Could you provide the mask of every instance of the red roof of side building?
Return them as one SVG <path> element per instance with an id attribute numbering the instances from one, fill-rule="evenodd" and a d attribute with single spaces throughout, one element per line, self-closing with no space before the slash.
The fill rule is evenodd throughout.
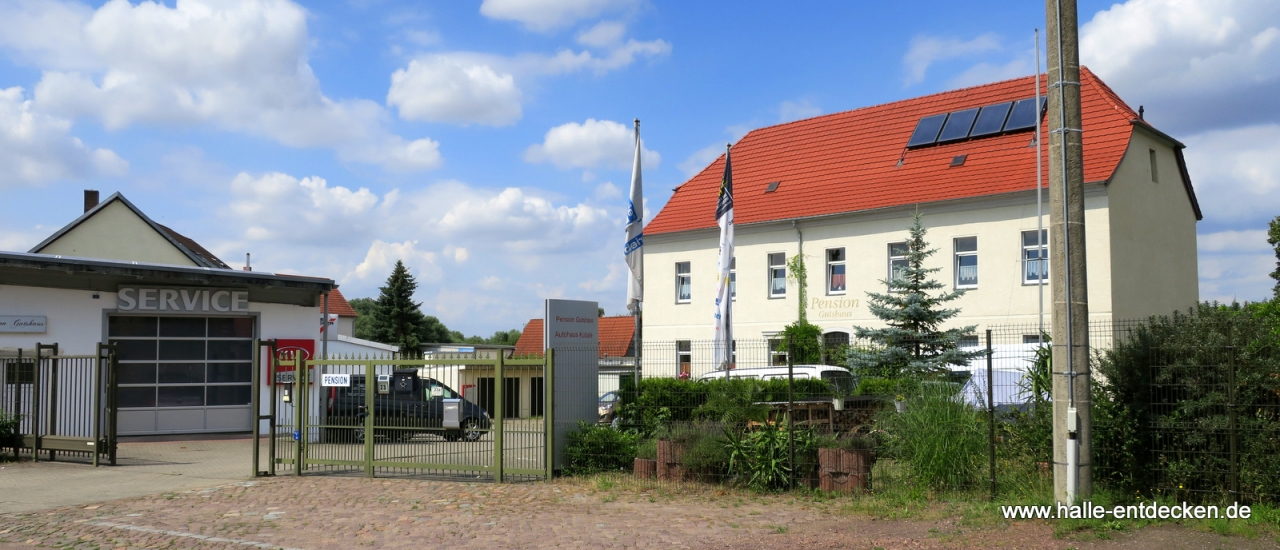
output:
<path id="1" fill-rule="evenodd" d="M 739 225 L 820 216 L 999 194 L 1034 189 L 1036 160 L 1032 132 L 1020 132 L 905 150 L 906 144 L 921 117 L 1032 97 L 1036 77 L 1030 76 L 767 127 L 748 132 L 732 149 L 735 223 Z M 1109 181 L 1125 153 L 1135 124 L 1154 130 L 1087 68 L 1081 67 L 1081 93 L 1085 182 Z M 724 166 L 724 155 L 677 189 L 668 202 L 643 231 L 650 235 L 716 227 L 715 206 Z M 1042 168 L 1046 185 L 1048 180 L 1048 150 L 1044 147 Z M 1188 180 L 1184 181 L 1198 219 L 1200 212 Z M 952 159 L 967 154 L 963 165 L 951 167 Z M 1042 135 L 1047 146 L 1047 117 L 1042 120 Z M 773 193 L 765 193 L 770 182 L 781 182 Z M 1041 95 L 1047 87 L 1041 77 Z"/>
<path id="2" fill-rule="evenodd" d="M 338 289 L 335 288 L 330 292 L 328 302 L 329 313 L 338 315 L 341 317 L 358 317 L 358 314 Z"/>
<path id="3" fill-rule="evenodd" d="M 611 316 L 598 318 L 598 341 L 600 357 L 628 357 L 633 356 L 633 342 L 635 325 L 633 316 Z M 539 355 L 543 354 L 543 319 L 531 319 L 525 326 L 514 352 L 515 356 Z"/>

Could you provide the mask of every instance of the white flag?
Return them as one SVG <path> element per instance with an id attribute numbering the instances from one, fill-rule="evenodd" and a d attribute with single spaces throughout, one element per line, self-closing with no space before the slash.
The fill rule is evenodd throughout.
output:
<path id="1" fill-rule="evenodd" d="M 733 344 L 732 327 L 732 286 L 730 270 L 734 255 L 733 232 L 733 205 L 731 168 L 729 151 L 727 147 L 724 173 L 719 191 L 716 209 L 716 217 L 720 230 L 718 270 L 718 287 L 716 297 L 714 364 L 720 369 L 728 371 L 732 366 L 732 348 Z"/>
<path id="2" fill-rule="evenodd" d="M 634 312 L 643 298 L 643 206 L 641 172 L 641 143 L 639 135 L 639 119 L 635 123 L 635 150 L 633 172 L 630 191 L 630 198 L 627 218 L 624 256 L 631 274 L 628 287 L 627 308 Z"/>

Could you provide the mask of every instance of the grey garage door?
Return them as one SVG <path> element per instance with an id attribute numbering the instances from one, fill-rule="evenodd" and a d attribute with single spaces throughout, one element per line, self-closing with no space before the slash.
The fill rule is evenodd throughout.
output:
<path id="1" fill-rule="evenodd" d="M 252 353 L 253 317 L 137 316 L 113 315 L 108 320 L 108 340 L 116 345 L 119 362 L 119 435 L 245 431 L 251 428 Z"/>

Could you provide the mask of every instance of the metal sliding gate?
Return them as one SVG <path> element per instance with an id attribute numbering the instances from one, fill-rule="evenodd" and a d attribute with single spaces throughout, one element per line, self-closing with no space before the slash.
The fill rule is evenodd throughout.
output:
<path id="1" fill-rule="evenodd" d="M 350 357 L 319 360 L 277 355 L 270 340 L 255 347 L 270 354 L 269 392 L 255 392 L 254 409 L 263 412 L 254 426 L 254 475 L 294 474 L 339 474 L 373 476 L 420 476 L 491 480 L 498 482 L 550 478 L 553 400 L 551 356 L 523 359 L 478 357 L 474 354 L 436 355 L 429 359 Z M 266 464 L 261 464 L 262 443 L 267 444 Z"/>
<path id="2" fill-rule="evenodd" d="M 29 456 L 31 460 L 55 460 L 59 457 L 88 458 L 96 467 L 104 457 L 111 465 L 116 465 L 116 359 L 113 346 L 98 344 L 96 355 L 82 356 L 59 355 L 58 344 L 38 345 L 34 351 L 18 350 L 14 357 L 0 357 L 0 412 L 15 420 L 12 441 L 0 441 L 0 448 L 9 447 L 17 457 Z"/>

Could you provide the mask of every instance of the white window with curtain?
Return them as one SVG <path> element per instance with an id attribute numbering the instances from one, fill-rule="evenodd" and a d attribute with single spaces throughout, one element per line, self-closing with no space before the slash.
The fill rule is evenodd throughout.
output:
<path id="1" fill-rule="evenodd" d="M 978 263 L 977 240 L 975 236 L 955 238 L 953 242 L 955 254 L 955 289 L 973 289 L 978 287 Z"/>
<path id="2" fill-rule="evenodd" d="M 675 264 L 676 278 L 675 284 L 676 288 L 676 303 L 687 303 L 691 302 L 691 262 L 685 262 L 678 262 Z"/>
<path id="3" fill-rule="evenodd" d="M 780 298 L 786 296 L 786 264 L 785 253 L 768 253 L 768 264 L 769 298 Z"/>
<path id="4" fill-rule="evenodd" d="M 828 295 L 834 295 L 846 294 L 846 261 L 845 248 L 841 247 L 826 250 L 827 266 L 827 273 Z"/>
<path id="5" fill-rule="evenodd" d="M 1029 285 L 1042 284 L 1048 282 L 1048 238 L 1047 229 L 1039 230 L 1022 231 L 1022 259 L 1023 285 Z M 1039 232 L 1039 239 L 1036 238 Z"/>
<path id="6" fill-rule="evenodd" d="M 909 247 L 906 241 L 888 244 L 888 280 L 896 280 L 902 277 L 909 264 L 908 257 Z"/>

